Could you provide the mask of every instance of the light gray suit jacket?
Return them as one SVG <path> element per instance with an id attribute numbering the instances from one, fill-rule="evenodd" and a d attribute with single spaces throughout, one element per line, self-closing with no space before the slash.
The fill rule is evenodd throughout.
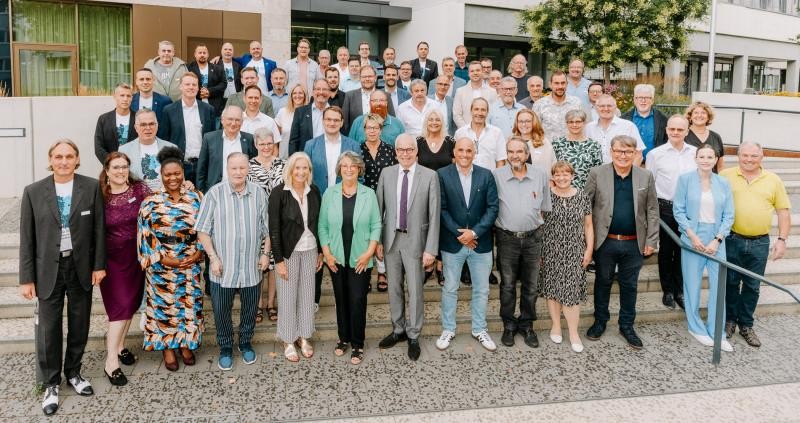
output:
<path id="1" fill-rule="evenodd" d="M 634 210 L 636 225 L 637 240 L 640 251 L 643 251 L 645 246 L 657 247 L 659 236 L 659 211 L 654 178 L 651 172 L 633 165 L 631 176 L 633 177 L 632 182 Z M 585 188 L 585 192 L 592 204 L 593 221 L 595 237 L 595 250 L 599 249 L 608 236 L 614 208 L 614 173 L 613 162 L 593 168 L 590 172 Z"/>
<path id="2" fill-rule="evenodd" d="M 436 173 L 432 170 L 417 164 L 409 195 L 409 207 L 407 217 L 408 232 L 411 242 L 415 247 L 413 254 L 421 256 L 424 251 L 434 256 L 438 254 L 440 203 L 440 196 L 439 179 Z M 382 169 L 377 188 L 377 196 L 383 223 L 382 243 L 387 254 L 390 250 L 396 233 L 399 205 L 397 199 L 397 187 L 400 165 L 395 165 Z"/>
<path id="3" fill-rule="evenodd" d="M 144 179 L 144 176 L 141 159 L 141 150 L 139 144 L 139 138 L 135 139 L 121 146 L 118 151 L 127 155 L 131 162 L 130 171 L 132 175 L 139 179 Z M 155 143 L 156 142 L 158 151 L 160 151 L 166 147 L 178 147 L 174 144 L 156 137 Z"/>

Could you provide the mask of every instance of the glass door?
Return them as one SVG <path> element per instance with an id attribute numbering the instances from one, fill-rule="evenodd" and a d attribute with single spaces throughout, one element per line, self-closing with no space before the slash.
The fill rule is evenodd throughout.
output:
<path id="1" fill-rule="evenodd" d="M 15 94 L 19 96 L 54 96 L 77 95 L 78 80 L 77 63 L 77 48 L 73 46 L 64 46 L 25 44 L 15 43 L 13 47 L 13 54 L 16 59 L 14 75 L 15 83 Z"/>

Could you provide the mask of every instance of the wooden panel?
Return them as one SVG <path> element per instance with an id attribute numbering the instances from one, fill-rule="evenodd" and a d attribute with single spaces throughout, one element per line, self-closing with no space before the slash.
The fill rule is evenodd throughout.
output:
<path id="1" fill-rule="evenodd" d="M 147 60 L 157 56 L 158 50 L 158 41 L 168 40 L 174 43 L 176 47 L 176 57 L 186 60 L 184 43 L 181 36 L 181 8 L 134 4 L 132 12 L 133 54 L 133 70 L 141 68 Z"/>
<path id="2" fill-rule="evenodd" d="M 199 43 L 207 44 L 211 58 L 216 56 L 220 50 L 222 42 L 220 40 L 223 34 L 222 28 L 223 24 L 223 12 L 219 10 L 209 10 L 203 9 L 181 8 L 182 34 L 182 39 L 183 47 L 186 52 L 185 60 L 188 63 L 194 60 L 193 56 L 195 47 Z"/>
<path id="3" fill-rule="evenodd" d="M 253 40 L 261 40 L 261 15 L 257 13 L 252 13 L 225 11 L 223 14 L 223 32 L 222 37 L 225 41 L 233 44 L 235 55 L 240 56 L 249 51 L 249 43 Z"/>

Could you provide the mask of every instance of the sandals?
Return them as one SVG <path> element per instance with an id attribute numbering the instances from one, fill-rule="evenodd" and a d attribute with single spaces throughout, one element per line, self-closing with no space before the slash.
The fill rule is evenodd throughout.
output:
<path id="1" fill-rule="evenodd" d="M 267 309 L 268 319 L 272 322 L 277 322 L 278 318 L 278 312 L 277 308 L 273 307 Z"/>
<path id="2" fill-rule="evenodd" d="M 351 364 L 356 365 L 360 365 L 363 360 L 364 356 L 364 352 L 363 348 L 353 348 L 352 352 L 351 353 Z"/>
<path id="3" fill-rule="evenodd" d="M 311 342 L 304 338 L 299 338 L 295 343 L 300 349 L 302 355 L 306 358 L 312 358 L 314 354 L 313 348 Z"/>
<path id="4" fill-rule="evenodd" d="M 443 272 L 443 270 L 438 270 L 438 269 L 434 272 L 436 273 L 437 281 L 439 286 L 442 287 L 445 285 L 445 280 Z"/>
<path id="5" fill-rule="evenodd" d="M 349 344 L 345 342 L 337 341 L 334 351 L 335 356 L 339 357 L 343 356 L 346 352 L 348 348 Z"/>
<path id="6" fill-rule="evenodd" d="M 298 362 L 299 360 L 299 356 L 297 352 L 293 343 L 284 343 L 284 355 L 288 361 L 293 362 Z"/>
<path id="7" fill-rule="evenodd" d="M 256 315 L 255 320 L 255 321 L 257 324 L 262 322 L 264 318 L 264 314 L 262 309 L 260 308 L 259 307 Z"/>
<path id="8" fill-rule="evenodd" d="M 377 288 L 378 292 L 386 292 L 388 289 L 388 284 L 386 279 L 386 275 L 383 273 L 379 273 L 378 276 Z"/>

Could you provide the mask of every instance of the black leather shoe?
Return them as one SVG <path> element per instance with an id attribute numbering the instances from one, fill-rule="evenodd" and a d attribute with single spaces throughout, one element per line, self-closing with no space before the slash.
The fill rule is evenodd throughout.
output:
<path id="1" fill-rule="evenodd" d="M 383 349 L 387 349 L 393 347 L 399 342 L 404 341 L 408 339 L 405 333 L 399 334 L 392 332 L 391 334 L 382 339 L 379 343 L 379 348 Z"/>
<path id="2" fill-rule="evenodd" d="M 117 386 L 122 386 L 126 385 L 128 381 L 126 377 L 120 368 L 115 369 L 110 375 L 104 370 L 104 372 L 107 377 L 112 385 Z"/>
<path id="3" fill-rule="evenodd" d="M 523 337 L 524 341 L 526 345 L 532 348 L 539 348 L 539 343 L 538 338 L 534 331 L 529 329 L 529 330 L 520 331 L 520 333 Z"/>
<path id="4" fill-rule="evenodd" d="M 412 361 L 416 361 L 419 359 L 421 351 L 418 339 L 408 339 L 408 356 Z"/>
<path id="5" fill-rule="evenodd" d="M 128 366 L 135 364 L 136 360 L 136 356 L 130 351 L 126 348 L 125 348 L 118 354 L 118 358 L 121 363 Z"/>
<path id="6" fill-rule="evenodd" d="M 663 305 L 671 309 L 675 309 L 676 307 L 675 301 L 672 293 L 664 293 L 662 297 L 662 301 Z"/>
<path id="7" fill-rule="evenodd" d="M 489 284 L 492 285 L 496 285 L 499 283 L 498 279 L 493 272 L 490 272 L 489 280 Z"/>
<path id="8" fill-rule="evenodd" d="M 598 340 L 602 336 L 606 329 L 606 322 L 595 321 L 591 327 L 587 331 L 586 335 L 587 339 L 594 341 Z"/>
<path id="9" fill-rule="evenodd" d="M 515 341 L 514 339 L 516 331 L 511 329 L 504 329 L 504 330 L 501 337 L 501 343 L 507 347 L 511 347 L 515 345 Z"/>
<path id="10" fill-rule="evenodd" d="M 471 275 L 469 269 L 469 268 L 466 264 L 462 269 L 461 275 L 461 279 L 460 277 L 462 283 L 468 286 L 471 285 Z"/>
<path id="11" fill-rule="evenodd" d="M 643 348 L 643 344 L 641 340 L 638 336 L 635 331 L 632 327 L 620 327 L 620 333 L 631 347 L 637 350 Z"/>
<path id="12" fill-rule="evenodd" d="M 676 294 L 674 298 L 675 304 L 681 308 L 681 309 L 685 310 L 685 307 L 684 298 L 683 294 Z"/>

